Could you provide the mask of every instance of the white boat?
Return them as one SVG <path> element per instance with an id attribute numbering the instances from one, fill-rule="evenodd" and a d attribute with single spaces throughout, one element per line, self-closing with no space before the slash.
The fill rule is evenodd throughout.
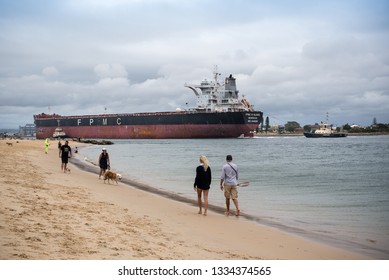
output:
<path id="1" fill-rule="evenodd" d="M 304 132 L 304 135 L 308 138 L 317 138 L 328 137 L 333 138 L 346 137 L 347 135 L 347 133 L 341 132 L 337 132 L 336 129 L 332 128 L 332 127 L 328 122 L 328 112 L 327 115 L 327 120 L 320 123 L 320 128 L 312 132 Z"/>
<path id="2" fill-rule="evenodd" d="M 67 138 L 67 136 L 65 132 L 64 132 L 62 128 L 58 127 L 57 127 L 54 132 L 53 135 L 54 138 Z"/>

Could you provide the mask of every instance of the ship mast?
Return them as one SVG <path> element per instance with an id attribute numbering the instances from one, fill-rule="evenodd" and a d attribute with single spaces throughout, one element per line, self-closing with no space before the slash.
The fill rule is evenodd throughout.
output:
<path id="1" fill-rule="evenodd" d="M 218 72 L 218 66 L 216 65 L 214 66 L 214 70 L 213 75 L 214 73 L 215 87 L 216 85 L 219 86 L 218 80 L 218 76 L 219 76 L 222 74 Z"/>
<path id="2" fill-rule="evenodd" d="M 217 96 L 219 89 L 221 86 L 218 81 L 218 76 L 219 76 L 222 74 L 218 72 L 218 66 L 216 65 L 214 65 L 214 69 L 213 73 L 214 77 L 214 83 L 212 87 L 211 88 L 210 96 L 209 97 L 210 106 L 211 111 L 214 111 L 217 103 Z"/>

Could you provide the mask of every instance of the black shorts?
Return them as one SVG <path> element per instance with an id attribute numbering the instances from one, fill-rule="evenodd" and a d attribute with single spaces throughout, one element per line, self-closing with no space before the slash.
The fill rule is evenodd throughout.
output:
<path id="1" fill-rule="evenodd" d="M 68 161 L 68 157 L 62 157 L 62 163 L 66 163 L 67 165 Z"/>
<path id="2" fill-rule="evenodd" d="M 198 189 L 205 190 L 209 190 L 210 188 L 210 186 L 197 186 Z"/>

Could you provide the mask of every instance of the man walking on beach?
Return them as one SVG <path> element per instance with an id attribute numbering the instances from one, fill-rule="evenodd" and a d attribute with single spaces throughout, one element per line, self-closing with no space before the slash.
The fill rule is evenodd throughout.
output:
<path id="1" fill-rule="evenodd" d="M 68 141 L 65 141 L 65 144 L 61 146 L 61 148 L 59 151 L 59 158 L 60 156 L 62 161 L 61 166 L 61 171 L 62 169 L 65 174 L 68 170 L 70 173 L 70 169 L 67 168 L 68 158 L 70 158 L 72 154 L 71 152 L 71 148 L 68 144 Z"/>
<path id="2" fill-rule="evenodd" d="M 226 159 L 227 163 L 223 166 L 222 171 L 220 183 L 220 187 L 223 192 L 224 188 L 224 195 L 226 199 L 226 207 L 227 209 L 225 213 L 226 217 L 230 215 L 230 199 L 232 199 L 234 203 L 236 210 L 236 216 L 240 216 L 240 210 L 238 204 L 238 193 L 237 189 L 238 181 L 238 166 L 232 162 L 232 156 L 227 154 Z"/>

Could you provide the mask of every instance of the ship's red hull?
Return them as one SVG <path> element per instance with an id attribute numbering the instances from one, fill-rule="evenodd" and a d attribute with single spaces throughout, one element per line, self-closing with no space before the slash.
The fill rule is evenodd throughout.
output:
<path id="1" fill-rule="evenodd" d="M 221 125 L 215 124 L 195 124 L 181 124 L 179 125 L 141 125 L 111 126 L 87 126 L 79 127 L 75 126 L 71 127 L 64 127 L 63 129 L 69 138 L 81 138 L 104 139 L 156 139 L 179 138 L 235 138 L 242 135 L 249 136 L 250 132 L 255 130 L 258 126 L 257 124 L 225 124 Z M 55 127 L 38 127 L 36 133 L 36 139 L 52 138 Z"/>
<path id="2" fill-rule="evenodd" d="M 205 80 L 199 85 L 185 85 L 195 92 L 198 99 L 196 108 L 164 112 L 152 112 L 82 115 L 63 116 L 56 114 L 43 114 L 34 115 L 34 120 L 36 127 L 36 135 L 37 139 L 51 138 L 56 128 L 61 129 L 68 137 L 73 138 L 116 139 L 157 139 L 180 138 L 233 138 L 241 136 L 248 136 L 259 126 L 263 119 L 263 112 L 254 110 L 246 99 L 239 100 L 234 77 L 230 75 L 226 80 L 224 85 L 220 85 L 217 81 L 218 74 L 215 70 L 214 75 L 215 81 L 210 83 Z"/>
<path id="3" fill-rule="evenodd" d="M 262 119 L 262 112 L 253 112 L 240 111 L 236 112 L 170 112 L 148 113 L 124 114 L 95 115 L 85 116 L 69 116 L 49 115 L 43 114 L 34 116 L 36 127 L 36 136 L 38 139 L 51 138 L 56 128 L 60 128 L 69 138 L 114 139 L 157 139 L 180 138 L 234 138 L 243 135 L 248 136 L 252 130 L 256 130 Z"/>

